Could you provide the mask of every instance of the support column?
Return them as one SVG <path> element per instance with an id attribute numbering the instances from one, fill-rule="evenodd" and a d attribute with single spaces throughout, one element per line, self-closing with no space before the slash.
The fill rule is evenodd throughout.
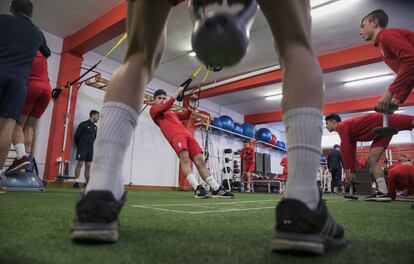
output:
<path id="1" fill-rule="evenodd" d="M 70 147 L 72 140 L 72 135 L 75 109 L 78 92 L 78 87 L 76 84 L 72 90 L 72 94 L 70 99 L 71 103 L 69 120 L 67 125 L 67 136 L 64 152 L 63 148 L 65 125 L 66 113 L 68 104 L 69 90 L 65 88 L 60 95 L 59 98 L 54 101 L 48 145 L 45 168 L 45 172 L 43 176 L 43 180 L 55 180 L 58 175 L 58 167 L 57 158 L 61 157 L 64 160 L 69 160 L 70 154 Z M 66 52 L 61 55 L 60 67 L 57 82 L 58 85 L 63 86 L 67 83 L 79 77 L 82 63 L 82 56 L 70 52 Z"/>

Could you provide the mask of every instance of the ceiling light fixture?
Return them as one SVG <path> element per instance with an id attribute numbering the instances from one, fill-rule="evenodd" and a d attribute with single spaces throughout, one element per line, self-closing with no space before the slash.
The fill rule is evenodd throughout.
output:
<path id="1" fill-rule="evenodd" d="M 188 55 L 191 57 L 195 57 L 196 55 L 197 54 L 193 51 L 191 51 Z"/>
<path id="2" fill-rule="evenodd" d="M 380 82 L 392 79 L 395 76 L 392 74 L 384 74 L 382 75 L 372 76 L 364 78 L 353 80 L 348 81 L 344 82 L 344 85 L 347 87 L 351 87 L 365 85 Z"/>
<path id="3" fill-rule="evenodd" d="M 282 98 L 283 96 L 280 92 L 279 94 L 271 95 L 265 97 L 265 100 L 277 100 Z"/>

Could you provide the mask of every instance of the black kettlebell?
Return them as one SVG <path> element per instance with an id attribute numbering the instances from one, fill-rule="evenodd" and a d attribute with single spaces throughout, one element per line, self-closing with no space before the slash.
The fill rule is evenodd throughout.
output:
<path id="1" fill-rule="evenodd" d="M 219 10 L 210 12 L 204 16 L 203 11 L 203 7 L 200 3 L 200 0 L 189 0 L 189 10 L 194 22 L 194 27 L 191 40 L 193 49 L 196 53 L 198 58 L 206 65 L 227 66 L 231 66 L 241 61 L 246 53 L 249 43 L 249 31 L 255 16 L 258 6 L 255 0 L 246 0 L 244 7 L 241 11 L 236 14 L 232 14 L 228 12 Z"/>

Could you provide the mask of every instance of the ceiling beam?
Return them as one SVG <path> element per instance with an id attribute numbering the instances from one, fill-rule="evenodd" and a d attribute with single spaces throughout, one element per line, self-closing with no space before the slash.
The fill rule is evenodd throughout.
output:
<path id="1" fill-rule="evenodd" d="M 340 114 L 356 112 L 367 111 L 372 110 L 374 106 L 379 98 L 379 96 L 375 96 L 377 97 L 372 97 L 339 102 L 327 103 L 324 105 L 323 110 L 324 114 L 336 113 L 340 113 Z M 262 113 L 258 114 L 246 115 L 244 119 L 244 123 L 259 124 L 264 124 L 269 123 L 278 122 L 282 121 L 283 117 L 282 111 L 275 111 L 273 112 Z M 403 106 L 409 106 L 414 105 L 414 91 L 407 99 Z"/>
<path id="2" fill-rule="evenodd" d="M 373 63 L 381 61 L 382 59 L 379 49 L 374 47 L 371 43 L 365 45 L 359 46 L 334 52 L 318 56 L 318 60 L 324 73 L 330 72 Z M 240 91 L 280 82 L 282 81 L 283 71 L 281 70 L 277 70 L 261 74 L 208 89 L 201 92 L 200 97 L 204 99 L 211 97 Z"/>
<path id="3" fill-rule="evenodd" d="M 63 52 L 68 52 L 70 51 L 79 55 L 82 55 L 96 48 L 112 39 L 126 31 L 126 1 L 106 13 L 80 30 L 74 34 L 65 38 L 63 46 Z"/>

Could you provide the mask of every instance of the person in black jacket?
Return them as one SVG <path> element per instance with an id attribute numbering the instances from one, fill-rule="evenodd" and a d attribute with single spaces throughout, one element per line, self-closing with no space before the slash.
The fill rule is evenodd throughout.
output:
<path id="1" fill-rule="evenodd" d="M 28 79 L 32 64 L 38 50 L 46 57 L 50 56 L 50 51 L 46 44 L 45 37 L 38 27 L 33 24 L 31 20 L 33 12 L 33 4 L 28 0 L 13 0 L 10 5 L 10 10 L 11 14 L 0 14 L 0 112 L 0 173 L 1 173 L 10 148 L 13 133 L 17 120 L 19 120 L 21 112 L 25 102 L 26 92 L 28 84 Z"/>
<path id="2" fill-rule="evenodd" d="M 328 155 L 327 162 L 328 168 L 331 173 L 332 177 L 331 186 L 331 192 L 334 194 L 338 193 L 342 177 L 342 162 L 340 150 L 340 146 L 336 144 L 335 146 L 334 144 L 334 148 Z"/>
<path id="3" fill-rule="evenodd" d="M 93 145 L 96 138 L 97 131 L 97 127 L 95 124 L 98 122 L 100 113 L 96 110 L 92 110 L 89 115 L 90 117 L 89 119 L 80 123 L 77 128 L 74 137 L 74 141 L 77 148 L 77 152 L 76 157 L 77 163 L 75 171 L 75 179 L 74 188 L 80 188 L 79 181 L 80 171 L 85 163 L 85 169 L 84 173 L 86 184 L 89 180 L 91 163 L 93 159 Z"/>

